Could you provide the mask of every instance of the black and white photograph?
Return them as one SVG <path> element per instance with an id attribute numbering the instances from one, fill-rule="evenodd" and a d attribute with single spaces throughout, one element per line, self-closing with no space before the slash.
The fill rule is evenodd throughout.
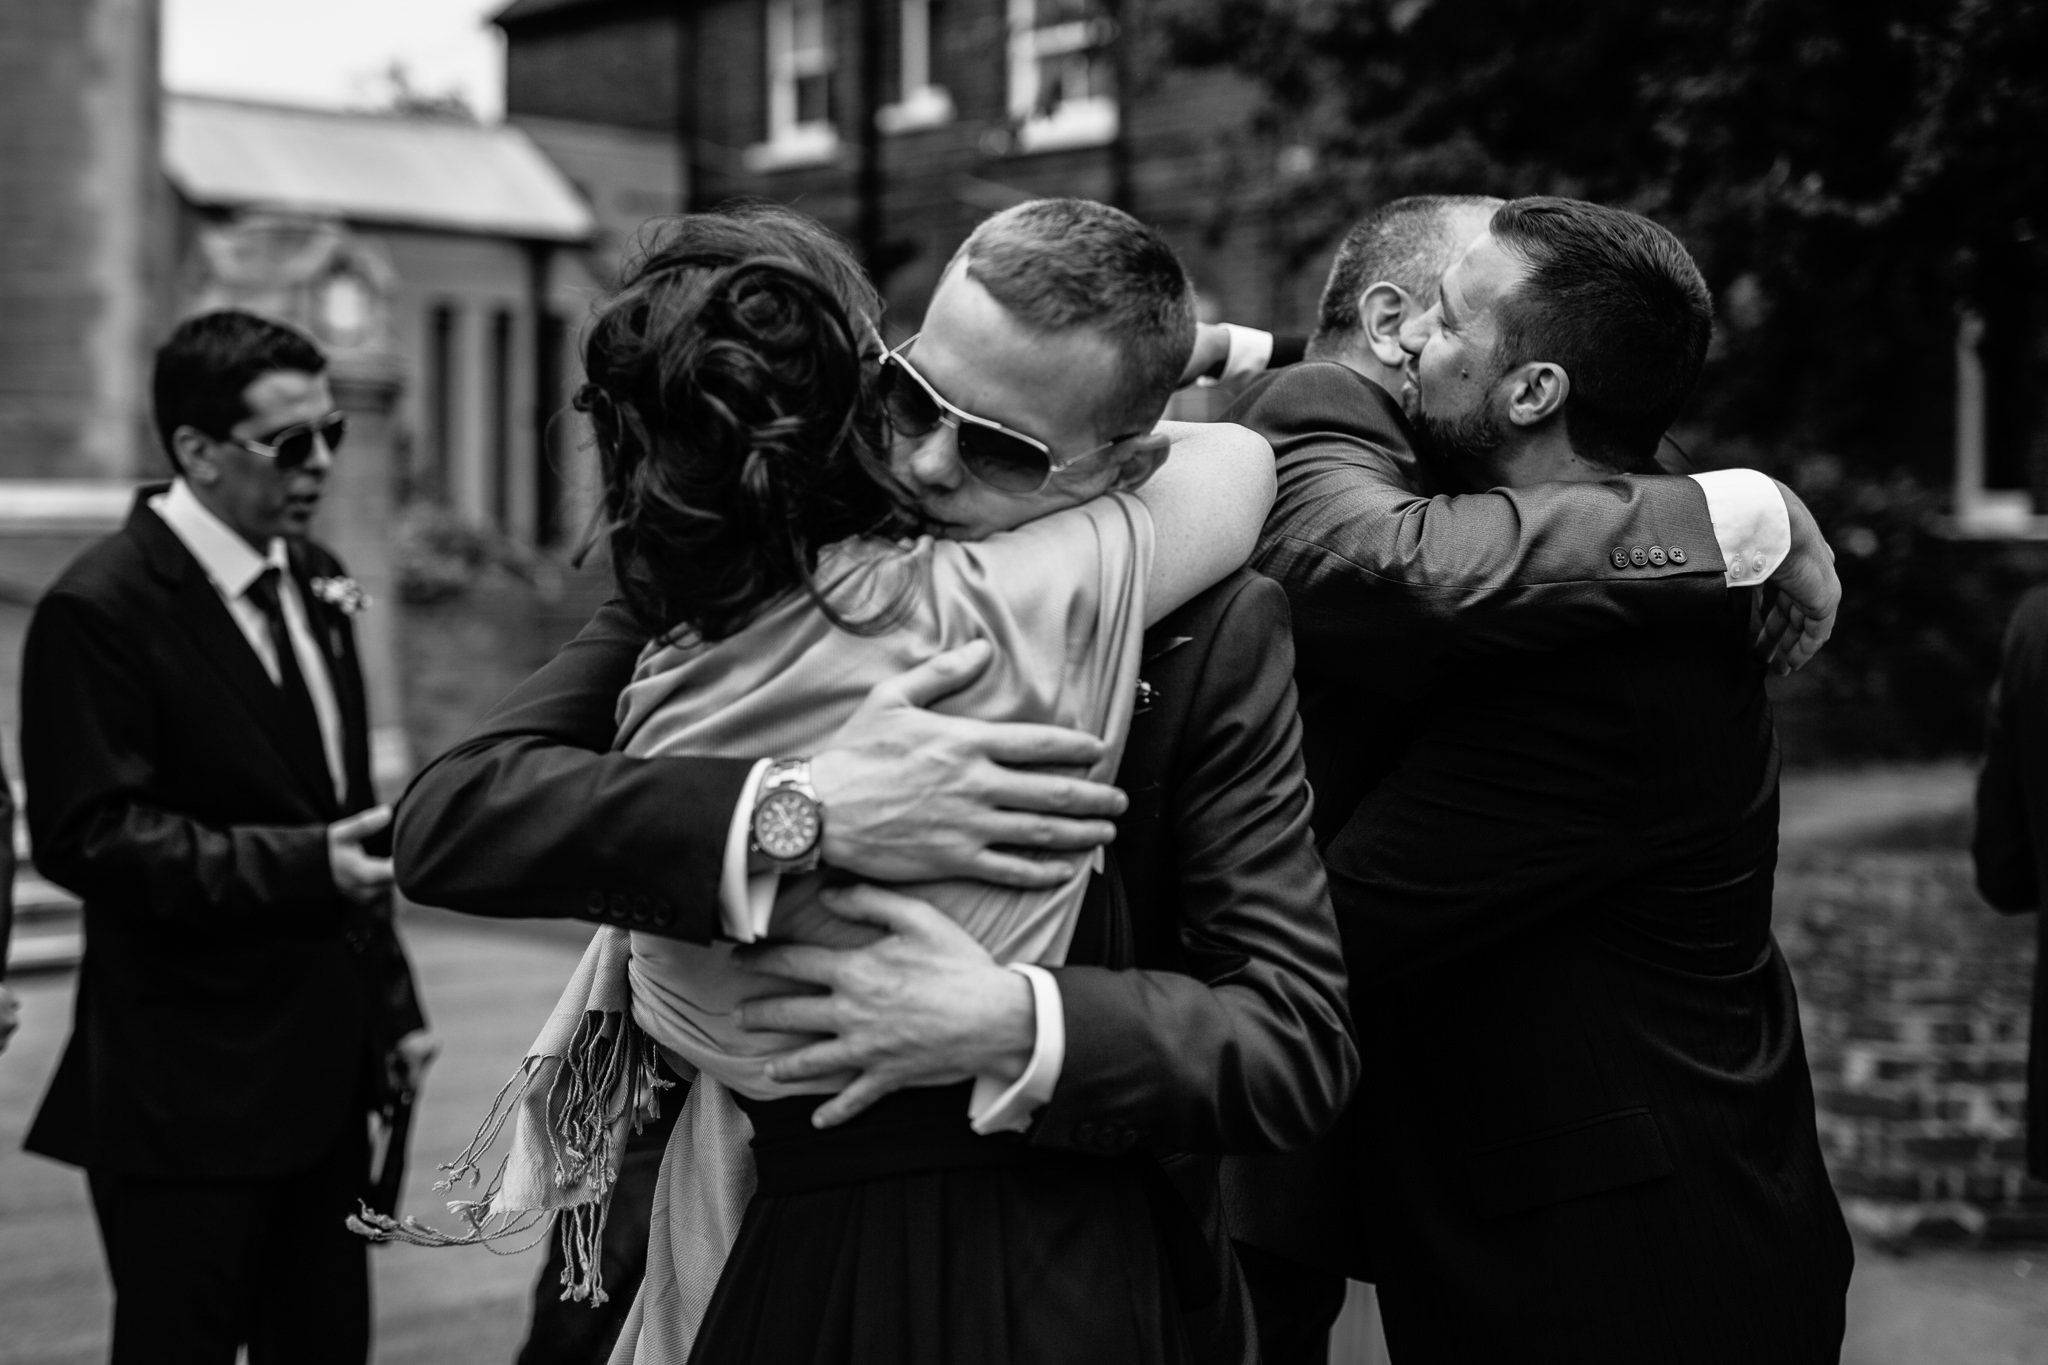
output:
<path id="1" fill-rule="evenodd" d="M 0 1365 L 2048 1365 L 2048 0 L 0 0 Z"/>

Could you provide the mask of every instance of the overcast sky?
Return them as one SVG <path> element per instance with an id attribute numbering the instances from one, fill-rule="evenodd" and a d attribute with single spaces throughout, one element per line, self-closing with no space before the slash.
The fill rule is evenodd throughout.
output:
<path id="1" fill-rule="evenodd" d="M 386 73 L 394 61 L 404 66 L 415 88 L 433 95 L 459 89 L 482 116 L 495 119 L 502 111 L 501 35 L 485 21 L 510 0 L 221 0 L 163 0 L 162 60 L 166 87 L 176 92 L 217 94 L 330 106 L 361 106 L 385 102 L 390 89 Z"/>

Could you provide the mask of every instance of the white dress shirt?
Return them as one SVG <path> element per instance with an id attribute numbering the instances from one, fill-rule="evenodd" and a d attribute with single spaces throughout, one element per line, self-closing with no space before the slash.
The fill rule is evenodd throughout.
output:
<path id="1" fill-rule="evenodd" d="M 176 480 L 168 492 L 152 498 L 148 504 L 199 563 L 274 684 L 282 685 L 282 676 L 264 613 L 246 594 L 267 567 L 279 569 L 279 599 L 293 649 L 313 704 L 329 773 L 337 798 L 345 798 L 347 787 L 341 714 L 325 657 L 317 643 L 281 538 L 273 540 L 261 555 L 199 500 L 184 479 Z"/>

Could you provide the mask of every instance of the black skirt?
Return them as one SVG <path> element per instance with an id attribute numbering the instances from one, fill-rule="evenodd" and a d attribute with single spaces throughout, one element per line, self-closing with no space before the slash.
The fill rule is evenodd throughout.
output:
<path id="1" fill-rule="evenodd" d="M 1175 1365 L 1203 1358 L 1189 1339 L 1187 1311 L 1214 1308 L 1216 1285 L 1202 1282 L 1207 1245 L 1187 1246 L 1194 1224 L 1149 1157 L 1102 1159 L 1032 1148 L 1015 1135 L 975 1136 L 966 1121 L 969 1086 L 898 1091 L 843 1127 L 819 1133 L 808 1121 L 823 1097 L 741 1103 L 752 1119 L 759 1181 L 690 1357 L 694 1365 Z"/>

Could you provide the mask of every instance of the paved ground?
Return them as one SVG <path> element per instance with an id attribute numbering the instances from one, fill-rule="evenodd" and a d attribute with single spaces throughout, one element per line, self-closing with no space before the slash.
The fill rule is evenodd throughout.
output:
<path id="1" fill-rule="evenodd" d="M 20 1154 L 20 1136 L 51 1069 L 68 1021 L 74 978 L 63 974 L 23 979 L 24 1027 L 0 1062 L 0 1365 L 84 1365 L 104 1359 L 108 1291 L 78 1173 Z M 570 926 L 510 926 L 424 913 L 404 927 L 445 1053 L 421 1101 L 407 1211 L 437 1213 L 442 1197 L 430 1191 L 434 1162 L 458 1149 L 527 1044 L 581 947 Z M 1852 1288 L 1845 1365 L 2048 1365 L 2048 1249 L 1987 1252 L 1936 1250 L 1898 1258 L 1865 1246 Z M 508 1361 L 523 1327 L 526 1297 L 539 1257 L 388 1247 L 375 1252 L 379 1352 L 382 1365 L 451 1365 Z M 1968 769 L 1947 767 L 1799 778 L 1786 783 L 1787 842 L 1828 839 L 1854 831 L 1952 813 L 1968 804 Z M 1367 1296 L 1361 1292 L 1340 1335 L 1339 1365 L 1375 1365 L 1381 1358 Z"/>
<path id="2" fill-rule="evenodd" d="M 104 1360 L 108 1291 L 80 1174 L 19 1151 L 21 1138 L 67 1032 L 74 976 L 68 973 L 22 979 L 23 1028 L 0 1061 L 0 1365 L 83 1365 Z M 424 915 L 404 928 L 434 1025 L 445 1043 L 443 1062 L 429 1078 L 416 1117 L 405 1209 L 424 1216 L 440 1211 L 445 1197 L 430 1190 L 434 1163 L 459 1150 L 551 1007 L 581 947 L 575 933 Z M 456 1365 L 508 1361 L 524 1330 L 527 1292 L 539 1267 L 539 1256 L 501 1257 L 479 1250 L 427 1251 L 394 1245 L 373 1252 L 379 1361 L 384 1365 Z M 166 1254 L 175 1254 L 176 1239 L 166 1236 Z"/>

